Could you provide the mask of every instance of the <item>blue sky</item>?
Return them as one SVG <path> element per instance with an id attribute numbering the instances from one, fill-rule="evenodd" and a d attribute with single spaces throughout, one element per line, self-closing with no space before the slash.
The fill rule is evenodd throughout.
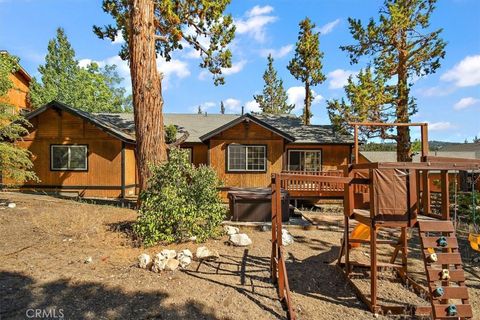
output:
<path id="1" fill-rule="evenodd" d="M 281 0 L 273 1 L 233 0 L 227 11 L 233 15 L 237 25 L 237 35 L 231 47 L 233 51 L 233 67 L 226 71 L 226 85 L 215 88 L 210 77 L 198 67 L 199 58 L 189 49 L 177 53 L 169 64 L 159 59 L 159 67 L 165 74 L 164 92 L 165 102 L 165 112 L 195 112 L 199 104 L 209 113 L 218 113 L 221 99 L 227 105 L 227 112 L 238 113 L 243 105 L 248 110 L 256 110 L 252 96 L 262 90 L 263 84 L 262 75 L 266 66 L 266 55 L 271 51 L 275 58 L 275 66 L 283 80 L 291 102 L 297 104 L 296 113 L 300 113 L 303 97 L 302 84 L 291 76 L 286 67 L 293 54 L 293 50 L 298 34 L 298 22 L 307 16 L 315 22 L 322 33 L 320 43 L 321 49 L 324 53 L 324 71 L 328 80 L 314 88 L 316 96 L 313 107 L 313 123 L 327 124 L 326 100 L 341 97 L 343 93 L 342 86 L 349 74 L 357 72 L 364 65 L 350 65 L 347 54 L 340 50 L 338 46 L 353 43 L 348 28 L 347 17 L 361 18 L 364 22 L 371 17 L 375 17 L 383 1 L 365 0 Z M 446 57 L 437 73 L 417 80 L 411 91 L 418 101 L 419 111 L 411 120 L 430 122 L 430 138 L 451 141 L 461 141 L 480 135 L 480 0 L 439 0 L 431 21 L 432 28 L 444 28 L 442 36 L 447 42 Z M 92 60 L 102 63 L 117 64 L 121 75 L 126 78 L 124 86 L 129 87 L 128 66 L 117 57 L 121 44 L 99 39 L 92 33 L 92 26 L 110 23 L 112 18 L 101 10 L 101 0 L 0 0 L 0 49 L 5 49 L 21 58 L 21 64 L 31 75 L 38 76 L 37 68 L 43 61 L 49 39 L 54 37 L 56 28 L 60 26 L 64 28 L 80 62 L 85 63 Z"/>

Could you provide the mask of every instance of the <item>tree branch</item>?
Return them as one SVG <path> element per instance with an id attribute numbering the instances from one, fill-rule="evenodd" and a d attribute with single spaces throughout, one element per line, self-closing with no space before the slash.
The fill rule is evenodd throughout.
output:
<path id="1" fill-rule="evenodd" d="M 171 149 L 171 148 L 180 146 L 183 143 L 187 140 L 189 136 L 189 132 L 187 131 L 185 131 L 182 136 L 172 143 L 171 143 L 167 145 L 167 149 Z"/>

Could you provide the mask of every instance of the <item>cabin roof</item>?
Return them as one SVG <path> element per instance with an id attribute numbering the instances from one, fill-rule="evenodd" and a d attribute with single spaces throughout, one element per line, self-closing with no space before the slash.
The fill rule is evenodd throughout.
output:
<path id="1" fill-rule="evenodd" d="M 350 135 L 343 135 L 336 132 L 331 125 L 303 125 L 302 120 L 297 116 L 288 114 L 282 115 L 277 115 L 247 114 L 243 115 L 233 114 L 192 114 L 164 113 L 164 125 L 175 125 L 180 133 L 187 131 L 190 135 L 185 142 L 197 143 L 207 140 L 216 134 L 236 124 L 248 119 L 278 134 L 283 137 L 288 141 L 295 143 L 330 144 L 353 144 L 353 137 Z M 58 108 L 79 116 L 108 133 L 126 142 L 131 143 L 135 143 L 135 131 L 133 113 L 90 113 L 77 109 L 56 101 L 53 101 L 48 104 L 31 112 L 25 116 L 30 119 L 45 111 L 48 108 Z"/>

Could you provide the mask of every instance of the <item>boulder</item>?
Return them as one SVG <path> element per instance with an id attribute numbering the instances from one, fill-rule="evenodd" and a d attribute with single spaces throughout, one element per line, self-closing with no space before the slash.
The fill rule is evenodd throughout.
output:
<path id="1" fill-rule="evenodd" d="M 154 256 L 154 259 L 152 267 L 152 271 L 157 272 L 157 273 L 164 270 L 165 268 L 166 263 L 167 259 L 165 256 L 160 253 L 159 253 Z"/>
<path id="2" fill-rule="evenodd" d="M 177 254 L 175 250 L 174 250 L 165 249 L 161 251 L 160 254 L 164 255 L 167 259 L 172 259 L 176 258 Z"/>
<path id="3" fill-rule="evenodd" d="M 219 258 L 219 254 L 217 251 L 208 249 L 207 247 L 201 246 L 203 247 L 198 247 L 196 253 L 196 258 L 199 260 L 213 260 Z"/>
<path id="4" fill-rule="evenodd" d="M 178 261 L 179 261 L 181 269 L 182 268 L 186 268 L 192 261 L 193 255 L 191 251 L 187 249 L 180 251 L 177 256 Z"/>
<path id="5" fill-rule="evenodd" d="M 10 202 L 12 203 L 8 203 L 8 208 L 16 208 L 16 203 Z"/>
<path id="6" fill-rule="evenodd" d="M 165 265 L 164 270 L 167 271 L 172 271 L 176 270 L 179 266 L 179 261 L 176 259 L 168 259 L 165 261 Z"/>
<path id="7" fill-rule="evenodd" d="M 92 263 L 93 259 L 90 255 L 89 257 L 86 257 L 84 261 L 85 264 L 89 264 Z"/>
<path id="8" fill-rule="evenodd" d="M 248 246 L 252 244 L 252 240 L 245 234 L 234 234 L 229 236 L 229 242 L 236 246 Z"/>
<path id="9" fill-rule="evenodd" d="M 142 253 L 142 254 L 138 256 L 138 266 L 143 269 L 150 269 L 152 265 L 152 261 L 151 257 L 147 254 L 146 253 Z"/>
<path id="10" fill-rule="evenodd" d="M 285 247 L 286 246 L 290 245 L 294 243 L 294 239 L 292 235 L 286 229 L 282 229 L 282 243 Z"/>
<path id="11" fill-rule="evenodd" d="M 239 228 L 237 227 L 229 226 L 225 226 L 224 229 L 227 235 L 229 235 L 229 236 L 234 234 L 238 234 L 239 232 Z"/>

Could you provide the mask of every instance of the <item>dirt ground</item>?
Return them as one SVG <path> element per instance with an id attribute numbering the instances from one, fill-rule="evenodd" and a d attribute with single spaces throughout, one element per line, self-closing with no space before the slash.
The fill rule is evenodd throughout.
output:
<path id="1" fill-rule="evenodd" d="M 49 310 L 50 320 L 61 315 L 66 319 L 285 319 L 285 312 L 277 298 L 276 291 L 270 281 L 269 263 L 271 233 L 244 229 L 254 243 L 246 249 L 225 245 L 226 237 L 201 244 L 219 251 L 221 258 L 214 262 L 192 263 L 187 270 L 156 274 L 136 267 L 136 257 L 143 252 L 154 254 L 165 248 L 180 250 L 187 248 L 194 252 L 199 244 L 189 243 L 144 249 L 135 247 L 126 232 L 136 216 L 135 211 L 111 206 L 82 203 L 45 196 L 10 193 L 0 193 L 0 199 L 14 201 L 18 206 L 13 209 L 0 206 L 0 319 L 28 319 L 34 310 Z M 325 222 L 319 229 L 307 230 L 293 228 L 289 230 L 295 238 L 295 243 L 285 248 L 288 255 L 287 268 L 296 312 L 299 319 L 374 319 L 374 317 L 357 298 L 334 262 L 338 254 L 342 229 L 337 220 L 333 219 Z M 389 273 L 385 272 L 379 286 L 381 300 L 395 303 L 427 303 L 397 283 L 389 280 Z M 471 263 L 474 253 L 465 247 L 465 267 L 471 302 L 476 317 L 480 319 L 480 266 Z M 422 281 L 422 264 L 418 257 L 419 251 L 413 239 L 411 270 L 419 270 L 417 277 Z M 359 278 L 356 283 L 368 293 L 368 281 Z M 367 258 L 368 251 L 357 250 L 358 259 Z M 385 259 L 390 252 L 386 247 L 381 251 Z M 85 263 L 86 257 L 92 257 L 92 263 Z"/>

